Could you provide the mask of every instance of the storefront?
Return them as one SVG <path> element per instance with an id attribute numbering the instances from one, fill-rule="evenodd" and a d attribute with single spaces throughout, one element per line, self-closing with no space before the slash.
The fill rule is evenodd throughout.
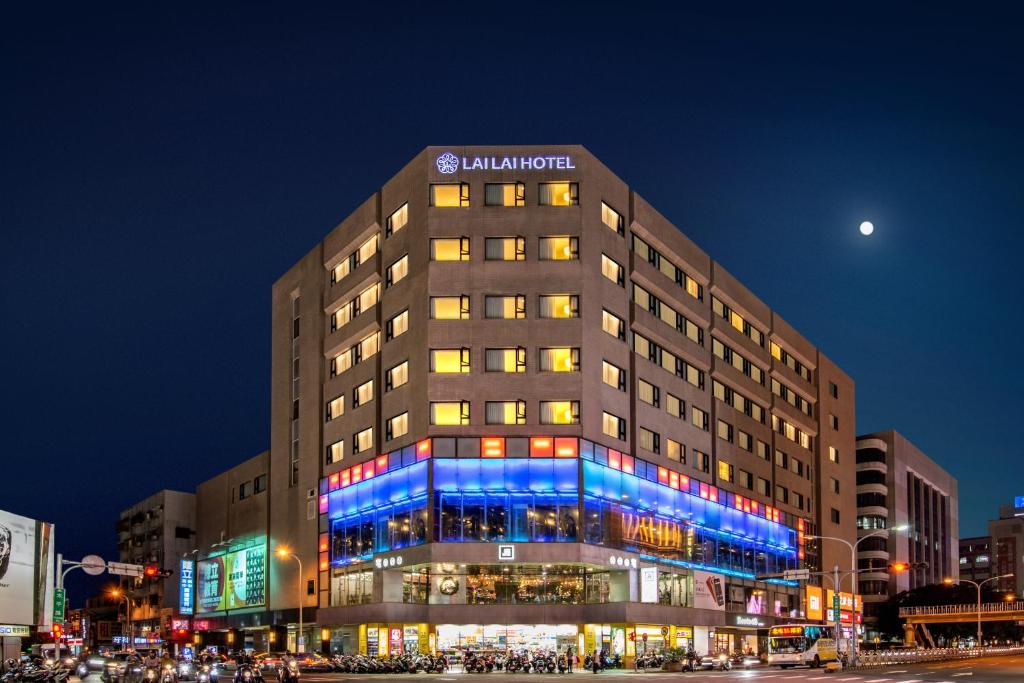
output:
<path id="1" fill-rule="evenodd" d="M 529 650 L 556 650 L 563 653 L 567 647 L 577 648 L 579 628 L 574 624 L 536 625 L 481 625 L 477 624 L 461 625 L 442 624 L 436 627 L 436 644 L 437 650 L 444 653 L 468 650 L 486 651 Z"/>

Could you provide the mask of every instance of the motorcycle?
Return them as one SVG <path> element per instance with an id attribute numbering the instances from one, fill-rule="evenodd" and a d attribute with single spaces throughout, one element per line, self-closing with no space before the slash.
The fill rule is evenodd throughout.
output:
<path id="1" fill-rule="evenodd" d="M 179 680 L 177 671 L 173 663 L 166 663 L 161 668 L 160 679 L 160 683 L 178 683 Z"/>
<path id="2" fill-rule="evenodd" d="M 262 678 L 259 673 L 251 664 L 244 663 L 238 665 L 234 679 L 234 683 L 262 683 Z"/>
<path id="3" fill-rule="evenodd" d="M 289 661 L 286 666 L 283 662 L 278 668 L 277 671 L 278 678 L 281 683 L 297 683 L 300 677 L 300 673 L 297 662 L 293 661 Z"/>
<path id="4" fill-rule="evenodd" d="M 196 677 L 197 683 L 211 683 L 211 668 L 208 664 L 204 664 L 199 666 L 197 670 Z"/>

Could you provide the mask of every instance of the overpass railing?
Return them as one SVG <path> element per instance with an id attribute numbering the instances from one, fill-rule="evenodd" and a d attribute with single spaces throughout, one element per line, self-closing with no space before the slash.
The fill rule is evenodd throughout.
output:
<path id="1" fill-rule="evenodd" d="M 899 617 L 916 616 L 971 614 L 977 614 L 979 605 L 975 604 L 956 604 L 908 607 L 900 607 L 899 612 Z M 1024 611 L 1024 601 L 1014 601 L 1012 602 L 984 603 L 980 606 L 982 614 L 989 613 L 1000 613 L 1020 611 Z"/>
<path id="2" fill-rule="evenodd" d="M 1008 647 L 964 648 L 898 649 L 894 650 L 862 651 L 858 653 L 858 667 L 872 667 L 965 659 L 995 655 L 1024 653 L 1024 647 Z"/>

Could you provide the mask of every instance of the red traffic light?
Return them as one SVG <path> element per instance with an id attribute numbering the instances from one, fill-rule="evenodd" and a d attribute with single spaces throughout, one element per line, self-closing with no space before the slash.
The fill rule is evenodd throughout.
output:
<path id="1" fill-rule="evenodd" d="M 901 573 L 907 571 L 910 567 L 909 563 L 903 562 L 894 562 L 889 565 L 889 569 L 896 573 Z"/>
<path id="2" fill-rule="evenodd" d="M 62 638 L 63 634 L 63 625 L 55 623 L 52 626 L 52 633 L 54 640 L 58 640 Z"/>
<path id="3" fill-rule="evenodd" d="M 146 565 L 144 569 L 144 575 L 147 577 L 154 577 L 158 576 L 159 572 L 159 568 L 155 565 Z"/>

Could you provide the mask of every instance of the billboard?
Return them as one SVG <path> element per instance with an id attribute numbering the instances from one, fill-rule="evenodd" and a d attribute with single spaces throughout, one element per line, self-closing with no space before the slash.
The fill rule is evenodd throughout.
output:
<path id="1" fill-rule="evenodd" d="M 54 565 L 53 525 L 6 512 L 0 510 L 0 616 L 5 624 L 48 627 L 52 620 L 53 575 L 51 569 Z"/>
<path id="2" fill-rule="evenodd" d="M 694 571 L 694 608 L 721 611 L 725 611 L 725 577 L 720 574 L 701 571 Z"/>
<path id="3" fill-rule="evenodd" d="M 822 589 L 819 586 L 805 585 L 806 597 L 806 618 L 810 620 L 819 621 L 824 618 Z"/>
<path id="4" fill-rule="evenodd" d="M 257 546 L 234 551 L 212 558 L 203 559 L 198 562 L 196 573 L 197 588 L 196 613 L 200 614 L 265 605 L 266 580 L 266 545 Z"/>
<path id="5" fill-rule="evenodd" d="M 184 615 L 192 615 L 194 612 L 194 604 L 195 562 L 191 559 L 182 559 L 180 563 L 179 598 L 179 612 Z"/>

